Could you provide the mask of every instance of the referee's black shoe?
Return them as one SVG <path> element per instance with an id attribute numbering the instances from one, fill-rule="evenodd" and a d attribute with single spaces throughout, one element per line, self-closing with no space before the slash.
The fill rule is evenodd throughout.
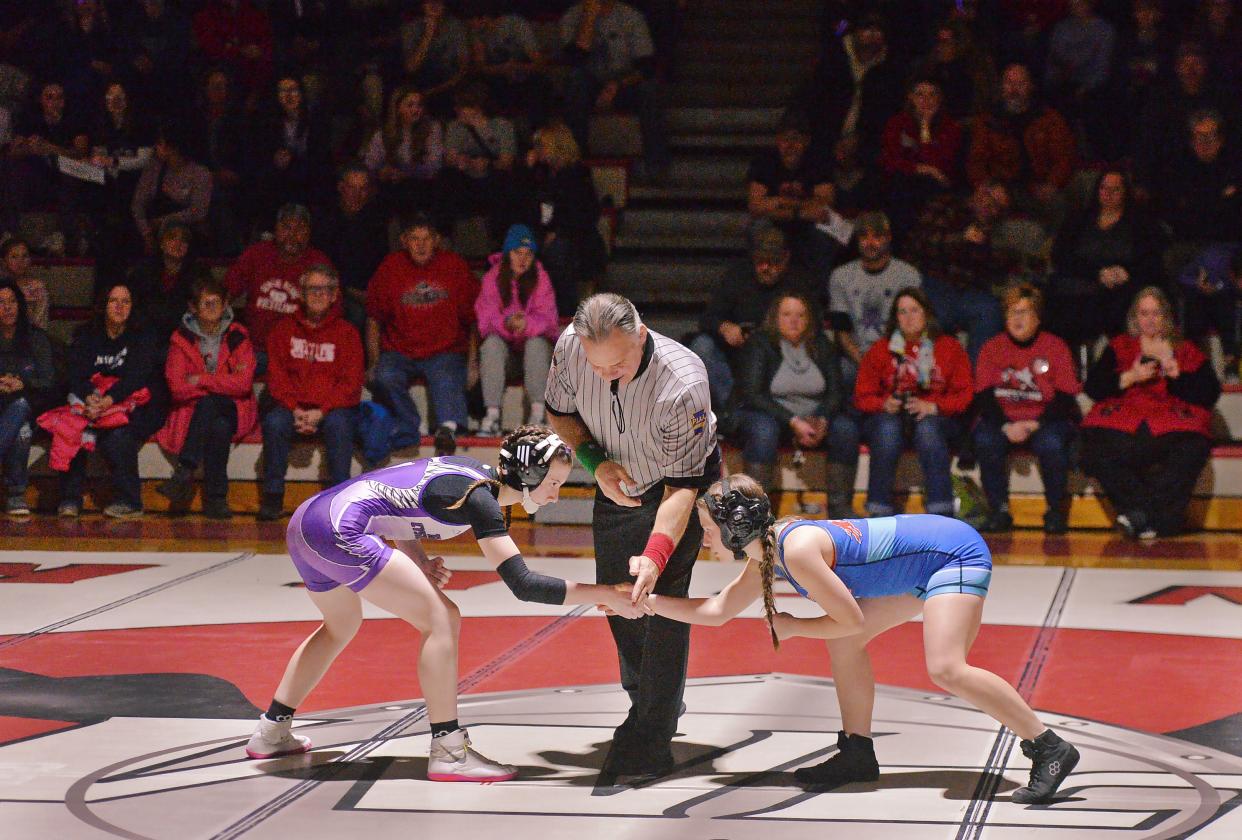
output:
<path id="1" fill-rule="evenodd" d="M 1022 752 L 1033 762 L 1028 785 L 1011 793 L 1011 801 L 1020 804 L 1036 804 L 1048 802 L 1063 781 L 1073 771 L 1080 758 L 1078 750 L 1050 730 L 1046 730 L 1034 740 L 1022 740 L 1020 744 Z"/>
<path id="2" fill-rule="evenodd" d="M 838 752 L 826 761 L 816 765 L 799 769 L 794 772 L 795 779 L 802 784 L 818 791 L 826 791 L 849 783 L 877 781 L 879 777 L 878 763 L 875 756 L 873 738 L 839 731 L 837 744 Z"/>
<path id="3" fill-rule="evenodd" d="M 434 452 L 436 457 L 449 456 L 455 454 L 457 447 L 455 429 L 447 424 L 442 424 L 436 430 L 433 441 L 434 443 Z"/>

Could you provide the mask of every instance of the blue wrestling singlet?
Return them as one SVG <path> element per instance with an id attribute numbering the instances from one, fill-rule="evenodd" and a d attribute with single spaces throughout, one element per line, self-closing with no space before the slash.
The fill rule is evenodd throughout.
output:
<path id="1" fill-rule="evenodd" d="M 784 559 L 784 540 L 798 527 L 815 526 L 829 534 L 835 546 L 835 559 L 832 569 L 857 599 L 907 594 L 923 599 L 939 594 L 961 593 L 985 596 L 989 587 L 992 565 L 990 550 L 978 532 L 962 521 L 938 515 L 920 514 L 865 519 L 796 521 L 785 528 L 778 539 L 775 571 L 805 598 L 809 594 L 790 574 Z"/>

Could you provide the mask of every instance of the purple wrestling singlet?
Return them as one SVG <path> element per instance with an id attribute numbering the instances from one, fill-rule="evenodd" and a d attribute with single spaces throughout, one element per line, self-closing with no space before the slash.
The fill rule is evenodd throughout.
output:
<path id="1" fill-rule="evenodd" d="M 404 540 L 447 539 L 469 530 L 472 525 L 450 523 L 437 518 L 423 506 L 423 496 L 429 482 L 442 476 L 460 475 L 472 481 L 495 478 L 495 474 L 481 462 L 467 457 L 454 456 L 406 462 L 376 470 L 321 492 L 304 502 L 293 514 L 286 534 L 289 553 L 309 592 L 323 592 L 342 584 L 360 592 L 382 569 L 394 551 L 384 539 Z"/>

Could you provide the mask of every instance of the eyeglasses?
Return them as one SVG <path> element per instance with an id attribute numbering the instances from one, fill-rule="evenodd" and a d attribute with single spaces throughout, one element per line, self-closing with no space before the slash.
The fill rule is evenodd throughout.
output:
<path id="1" fill-rule="evenodd" d="M 312 294 L 330 294 L 336 290 L 336 286 L 315 285 L 313 286 L 306 286 L 304 289 L 304 293 L 308 296 Z"/>

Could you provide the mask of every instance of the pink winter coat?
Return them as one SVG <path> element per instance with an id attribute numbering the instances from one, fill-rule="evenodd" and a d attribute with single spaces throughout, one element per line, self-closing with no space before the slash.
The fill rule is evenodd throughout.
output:
<path id="1" fill-rule="evenodd" d="M 205 360 L 198 348 L 198 338 L 184 326 L 179 327 L 171 337 L 165 371 L 172 398 L 172 406 L 166 423 L 155 435 L 160 448 L 177 455 L 183 447 L 195 405 L 201 397 L 213 393 L 232 397 L 237 407 L 238 425 L 233 441 L 241 441 L 252 431 L 257 421 L 257 402 L 252 389 L 256 366 L 255 352 L 244 325 L 229 323 L 222 338 L 215 373 L 207 373 Z M 195 385 L 188 382 L 191 374 L 199 377 Z"/>
<path id="2" fill-rule="evenodd" d="M 85 406 L 81 403 L 59 406 L 41 414 L 37 419 L 37 424 L 51 434 L 52 443 L 49 455 L 49 467 L 55 471 L 64 472 L 68 470 L 73 459 L 80 450 L 95 451 L 95 439 L 93 434 L 87 434 L 89 429 L 112 429 L 129 424 L 129 414 L 136 408 L 148 402 L 150 398 L 149 390 L 144 387 L 134 391 L 124 400 L 111 406 L 92 421 L 83 414 Z M 99 393 L 105 394 L 120 379 L 95 372 L 89 380 Z"/>
<path id="3" fill-rule="evenodd" d="M 536 284 L 524 307 L 520 302 L 517 279 L 511 279 L 509 302 L 507 306 L 503 306 L 498 286 L 502 256 L 499 252 L 489 257 L 490 267 L 481 280 L 481 288 L 474 305 L 480 338 L 485 338 L 490 335 L 498 335 L 515 348 L 519 348 L 526 338 L 542 335 L 555 344 L 560 332 L 553 287 L 544 267 L 536 259 L 534 266 L 537 273 Z M 516 312 L 524 312 L 526 317 L 526 331 L 519 337 L 506 328 L 505 322 L 508 317 Z"/>

